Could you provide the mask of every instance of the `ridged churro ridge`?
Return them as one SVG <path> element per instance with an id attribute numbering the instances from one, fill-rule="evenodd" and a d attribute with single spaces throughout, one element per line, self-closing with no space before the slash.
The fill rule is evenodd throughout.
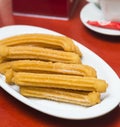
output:
<path id="1" fill-rule="evenodd" d="M 49 62 L 34 60 L 16 60 L 18 61 L 14 61 L 4 62 L 0 64 L 0 73 L 4 74 L 7 70 L 11 68 L 15 71 L 31 72 L 42 73 L 48 73 L 63 74 L 74 75 L 85 76 L 96 77 L 96 73 L 95 69 L 90 66 L 81 64 L 70 64 L 60 63 L 56 62 L 58 63 Z"/>
<path id="2" fill-rule="evenodd" d="M 49 88 L 33 87 L 35 88 L 31 87 L 22 87 L 24 86 L 20 87 L 20 93 L 24 96 L 28 97 L 32 97 L 46 99 L 57 101 L 69 103 L 74 104 L 85 106 L 92 106 L 100 102 L 100 93 L 96 92 L 84 92 L 72 90 L 59 89 Z"/>
<path id="3" fill-rule="evenodd" d="M 73 39 L 68 38 L 70 37 L 63 36 L 53 35 L 47 34 L 34 33 L 30 34 L 23 34 L 10 37 L 9 37 L 5 39 L 0 40 L 0 45 L 9 46 L 10 46 L 27 45 L 25 44 L 30 45 L 35 45 L 50 48 L 57 49 L 61 49 L 65 51 L 78 53 L 81 57 L 82 55 L 82 53 L 78 50 L 76 50 L 76 47 L 72 40 Z"/>
<path id="4" fill-rule="evenodd" d="M 13 60 L 28 59 L 40 60 L 49 61 L 57 62 L 70 63 L 81 63 L 81 59 L 80 59 L 79 55 L 71 52 L 66 52 L 57 50 L 47 49 L 49 48 L 44 48 L 29 46 L 21 46 L 11 47 L 1 46 L 0 49 L 0 57 L 4 60 L 2 61 L 7 60 Z"/>
<path id="5" fill-rule="evenodd" d="M 12 71 L 12 73 L 13 77 L 11 78 L 11 82 L 8 82 L 9 83 L 14 83 L 20 86 L 27 86 L 40 87 L 57 88 L 71 89 L 76 90 L 90 91 L 105 92 L 107 87 L 107 83 L 104 80 L 92 77 L 85 77 L 69 75 L 62 75 L 58 74 L 60 75 L 52 74 L 39 74 L 35 73 L 19 72 L 14 72 L 14 75 Z M 6 81 L 8 81 L 7 79 L 9 79 L 9 81 L 10 81 L 10 76 L 9 78 L 10 73 L 7 78 L 7 74 L 6 76 Z"/>

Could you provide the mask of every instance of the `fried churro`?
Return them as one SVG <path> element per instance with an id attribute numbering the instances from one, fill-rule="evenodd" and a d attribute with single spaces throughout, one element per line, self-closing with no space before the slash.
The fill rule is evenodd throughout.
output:
<path id="1" fill-rule="evenodd" d="M 79 56 L 82 56 L 82 54 L 76 47 L 72 40 L 72 39 L 69 38 L 65 36 L 50 35 L 48 34 L 32 33 L 34 34 L 23 34 L 10 37 L 6 38 L 7 39 L 0 40 L 0 45 L 11 46 L 26 45 L 36 45 L 41 47 L 45 47 L 55 49 L 59 49 L 70 52 L 74 52 L 79 54 Z"/>
<path id="2" fill-rule="evenodd" d="M 85 77 L 69 75 L 51 74 L 35 73 L 19 72 L 8 72 L 10 71 L 6 72 L 6 82 L 10 83 L 14 83 L 20 86 L 27 86 L 40 87 L 57 88 L 71 89 L 76 90 L 90 91 L 105 92 L 107 87 L 107 83 L 103 80 L 97 78 L 91 77 Z"/>
<path id="3" fill-rule="evenodd" d="M 11 68 L 13 61 L 9 62 L 6 62 L 0 63 L 0 72 L 1 74 L 5 74 L 6 71 L 10 69 L 11 69 Z"/>
<path id="4" fill-rule="evenodd" d="M 80 59 L 79 55 L 71 52 L 68 52 L 56 50 L 45 48 L 36 47 L 30 46 L 19 46 L 11 47 L 1 46 L 0 49 L 0 56 L 4 62 L 4 60 L 13 60 L 28 59 L 40 60 L 49 61 L 56 62 L 71 63 L 81 63 L 81 59 Z"/>
<path id="5" fill-rule="evenodd" d="M 4 74 L 7 70 L 11 68 L 15 71 L 31 72 L 42 73 L 50 73 L 61 74 L 76 75 L 83 76 L 96 77 L 96 72 L 94 68 L 90 66 L 81 64 L 73 64 L 57 63 L 48 62 L 33 60 L 17 60 L 19 61 L 15 61 L 5 62 L 0 64 L 0 73 Z"/>
<path id="6" fill-rule="evenodd" d="M 96 92 L 86 92 L 71 90 L 59 89 L 51 88 L 53 89 L 49 88 L 33 87 L 22 87 L 24 86 L 20 87 L 20 93 L 24 96 L 28 97 L 32 97 L 46 99 L 53 100 L 55 101 L 68 103 L 80 105 L 85 106 L 92 106 L 100 102 L 100 93 Z"/>
<path id="7" fill-rule="evenodd" d="M 49 34 L 32 33 L 34 34 L 24 34 L 15 36 L 0 40 L 0 73 L 5 75 L 7 84 L 13 84 L 18 85 L 20 89 L 20 93 L 24 96 L 29 97 L 33 97 L 46 99 L 63 102 L 81 105 L 84 106 L 92 106 L 100 102 L 100 94 L 106 91 L 108 85 L 106 81 L 98 78 L 95 70 L 92 66 L 82 64 L 81 59 L 82 54 L 79 49 L 70 38 L 63 36 L 47 35 Z"/>

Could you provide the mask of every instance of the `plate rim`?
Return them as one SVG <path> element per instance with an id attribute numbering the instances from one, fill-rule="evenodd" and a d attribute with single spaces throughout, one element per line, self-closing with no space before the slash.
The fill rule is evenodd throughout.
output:
<path id="1" fill-rule="evenodd" d="M 88 24 L 84 21 L 84 13 L 87 9 L 90 13 L 90 9 L 89 11 L 88 9 L 90 6 L 94 6 L 94 8 L 99 9 L 101 13 L 102 13 L 100 9 L 94 4 L 96 3 L 92 3 L 90 2 L 88 3 L 84 6 L 83 7 L 80 12 L 80 19 L 84 26 L 93 31 L 97 33 L 104 34 L 102 35 L 115 36 L 120 36 L 120 30 L 115 30 L 104 28 L 92 26 Z"/>

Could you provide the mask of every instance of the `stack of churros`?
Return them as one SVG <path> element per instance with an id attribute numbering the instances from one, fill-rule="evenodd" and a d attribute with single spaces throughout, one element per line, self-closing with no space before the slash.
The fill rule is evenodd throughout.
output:
<path id="1" fill-rule="evenodd" d="M 92 67 L 88 65 L 83 64 L 81 58 L 82 60 L 82 54 L 78 47 L 73 43 L 72 39 L 65 36 L 50 35 L 46 34 L 35 33 L 31 34 L 25 34 L 14 36 L 1 40 L 0 41 L 0 73 L 5 75 L 7 84 L 13 84 L 18 85 L 20 89 L 20 93 L 24 96 L 45 99 L 67 103 L 75 104 L 83 106 L 92 106 L 97 104 L 101 102 L 101 93 L 106 92 L 107 86 L 106 81 L 98 78 L 96 70 Z"/>

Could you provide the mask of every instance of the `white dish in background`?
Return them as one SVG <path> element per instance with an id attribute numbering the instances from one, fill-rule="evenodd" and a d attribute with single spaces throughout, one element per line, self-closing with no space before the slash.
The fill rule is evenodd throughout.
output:
<path id="1" fill-rule="evenodd" d="M 95 21 L 105 21 L 104 17 L 101 10 L 100 11 L 100 7 L 99 9 L 94 3 L 89 3 L 83 7 L 80 13 L 80 18 L 83 24 L 88 28 L 94 31 L 102 34 L 116 36 L 120 36 L 120 30 L 116 30 L 103 28 L 92 26 L 87 23 L 88 20 Z"/>
<path id="2" fill-rule="evenodd" d="M 89 119 L 98 117 L 103 115 L 111 111 L 112 110 L 119 104 L 120 100 L 120 82 L 119 78 L 109 65 L 102 60 L 101 58 L 84 46 L 79 43 L 75 41 L 74 40 L 75 43 L 80 49 L 83 54 L 83 57 L 82 62 L 85 64 L 87 64 L 94 67 L 95 68 L 97 72 L 98 78 L 106 80 L 106 81 L 109 85 L 107 91 L 103 94 L 102 95 L 102 102 L 94 106 L 85 108 L 85 107 L 69 104 L 62 103 L 58 102 L 51 101 L 40 99 L 26 98 L 19 94 L 19 88 L 16 86 L 12 86 L 6 83 L 5 83 L 3 75 L 0 75 L 0 84 L 3 89 L 8 93 L 20 101 L 29 106 L 39 111 L 50 115 L 55 116 L 59 118 L 70 119 L 75 119 L 73 120 L 80 119 Z M 18 25 L 14 25 L 12 26 L 4 27 L 0 29 L 0 39 L 1 39 L 14 35 L 26 33 L 43 33 L 59 35 L 60 34 L 53 31 L 42 28 L 32 26 Z"/>

